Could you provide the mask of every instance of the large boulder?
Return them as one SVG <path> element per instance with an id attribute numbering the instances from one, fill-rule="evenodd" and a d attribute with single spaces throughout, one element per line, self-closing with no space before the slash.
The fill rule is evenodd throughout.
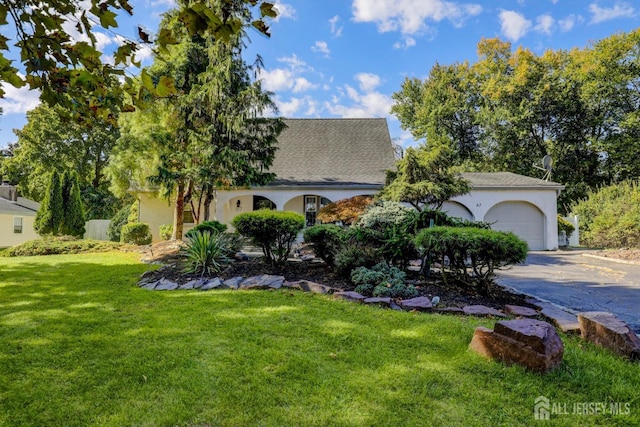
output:
<path id="1" fill-rule="evenodd" d="M 599 346 L 609 349 L 615 353 L 633 360 L 640 360 L 640 340 L 625 322 L 616 317 L 614 314 L 606 312 L 584 312 L 578 314 L 578 319 L 580 326 L 582 338 Z"/>
<path id="2" fill-rule="evenodd" d="M 502 361 L 508 364 L 519 364 L 530 370 L 537 372 L 547 372 L 559 366 L 562 361 L 564 346 L 554 327 L 550 323 L 532 319 L 519 319 L 497 322 L 493 331 L 487 328 L 481 327 L 476 328 L 474 335 L 469 348 L 488 358 Z"/>

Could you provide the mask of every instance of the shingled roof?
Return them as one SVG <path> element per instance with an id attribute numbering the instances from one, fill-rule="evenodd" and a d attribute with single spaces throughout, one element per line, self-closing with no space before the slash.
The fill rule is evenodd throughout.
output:
<path id="1" fill-rule="evenodd" d="M 278 138 L 278 149 L 270 172 L 276 173 L 276 179 L 268 186 L 295 186 L 325 185 L 335 186 L 346 185 L 353 186 L 360 185 L 380 186 L 384 184 L 386 169 L 394 169 L 395 159 L 387 124 L 385 118 L 368 118 L 364 119 L 284 119 L 287 127 Z"/>
<path id="2" fill-rule="evenodd" d="M 472 172 L 470 173 L 462 173 L 463 178 L 467 179 L 470 183 L 472 188 L 476 189 L 485 188 L 518 188 L 539 189 L 544 188 L 563 189 L 564 185 L 550 181 L 546 181 L 540 178 L 535 178 L 508 172 L 501 172 L 481 173 Z"/>

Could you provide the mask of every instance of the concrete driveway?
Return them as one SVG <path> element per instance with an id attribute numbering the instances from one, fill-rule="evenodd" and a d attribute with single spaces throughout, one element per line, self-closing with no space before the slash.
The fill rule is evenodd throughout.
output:
<path id="1" fill-rule="evenodd" d="M 636 333 L 640 333 L 640 265 L 619 263 L 613 261 L 594 258 L 589 256 L 589 251 L 573 250 L 569 251 L 545 252 L 530 252 L 524 264 L 515 266 L 508 270 L 498 271 L 498 283 L 551 302 L 578 312 L 585 311 L 607 311 L 615 314 L 630 325 Z"/>

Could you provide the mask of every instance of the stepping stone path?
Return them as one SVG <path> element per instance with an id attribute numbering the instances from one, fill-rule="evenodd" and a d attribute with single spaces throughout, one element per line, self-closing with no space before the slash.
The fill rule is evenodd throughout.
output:
<path id="1" fill-rule="evenodd" d="M 629 327 L 626 323 L 618 318 L 613 314 L 606 312 L 585 312 L 577 314 L 581 330 L 581 337 L 585 340 L 610 350 L 617 354 L 632 360 L 640 360 L 640 339 Z"/>
<path id="2" fill-rule="evenodd" d="M 469 346 L 470 349 L 488 358 L 502 361 L 508 364 L 519 364 L 530 370 L 537 372 L 547 372 L 559 366 L 562 361 L 564 346 L 554 327 L 550 323 L 532 319 L 515 319 L 517 320 L 501 321 L 496 323 L 494 331 L 481 326 L 476 328 L 473 338 Z"/>

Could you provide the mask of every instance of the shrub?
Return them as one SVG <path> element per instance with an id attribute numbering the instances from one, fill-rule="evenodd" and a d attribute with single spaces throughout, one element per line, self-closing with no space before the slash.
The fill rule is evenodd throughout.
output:
<path id="1" fill-rule="evenodd" d="M 495 269 L 524 261 L 527 255 L 527 244 L 513 233 L 476 228 L 434 227 L 421 231 L 416 238 L 416 244 L 433 258 L 442 264 L 443 279 L 447 282 L 447 274 L 451 275 L 457 280 L 469 286 L 477 286 L 482 293 L 487 293 L 492 280 Z M 444 263 L 448 259 L 448 266 Z"/>
<path id="2" fill-rule="evenodd" d="M 580 216 L 580 232 L 581 241 L 590 246 L 610 248 L 631 247 L 640 247 L 640 186 L 639 182 L 625 181 L 620 183 L 598 189 L 590 192 L 587 198 L 574 205 L 572 209 L 574 213 Z"/>
<path id="3" fill-rule="evenodd" d="M 134 222 L 136 223 L 130 223 L 123 226 L 121 232 L 121 242 L 131 244 L 139 245 L 143 245 L 150 244 L 152 240 L 152 237 L 148 223 Z"/>
<path id="4" fill-rule="evenodd" d="M 59 234 L 60 227 L 64 214 L 62 191 L 60 177 L 55 169 L 50 176 L 46 192 L 34 220 L 34 229 L 38 234 L 42 236 Z"/>
<path id="5" fill-rule="evenodd" d="M 329 265 L 333 266 L 337 252 L 339 251 L 343 242 L 344 234 L 344 230 L 338 226 L 330 224 L 320 224 L 305 229 L 303 235 L 305 242 L 312 244 L 315 254 Z"/>
<path id="6" fill-rule="evenodd" d="M 186 237 L 190 237 L 192 233 L 198 231 L 212 233 L 221 233 L 227 231 L 227 225 L 214 220 L 212 221 L 205 221 L 197 225 L 188 232 L 186 233 Z"/>
<path id="7" fill-rule="evenodd" d="M 161 239 L 165 241 L 170 240 L 173 233 L 173 225 L 171 224 L 163 224 L 165 225 L 160 225 L 159 230 L 159 234 Z"/>
<path id="8" fill-rule="evenodd" d="M 100 241 L 96 240 L 83 240 L 70 236 L 49 236 L 44 238 L 25 242 L 21 244 L 8 248 L 2 252 L 2 256 L 10 257 L 23 256 L 55 255 L 60 254 L 73 254 L 84 253 L 103 252 L 118 249 L 122 246 L 121 243 Z"/>
<path id="9" fill-rule="evenodd" d="M 574 225 L 570 222 L 559 215 L 557 217 L 558 227 L 557 225 L 558 230 L 558 234 L 560 234 L 562 230 L 563 231 L 564 231 L 567 237 L 567 238 L 571 236 L 575 229 Z"/>
<path id="10" fill-rule="evenodd" d="M 127 222 L 130 223 L 134 223 L 139 222 L 140 201 L 141 200 L 137 199 L 130 205 L 129 211 L 127 217 Z"/>
<path id="11" fill-rule="evenodd" d="M 338 274 L 344 277 L 349 277 L 352 271 L 358 267 L 371 267 L 378 263 L 380 259 L 379 251 L 374 248 L 356 243 L 343 246 L 337 253 L 335 259 L 335 269 Z"/>
<path id="12" fill-rule="evenodd" d="M 185 271 L 189 273 L 200 273 L 201 275 L 219 272 L 230 260 L 229 255 L 233 254 L 233 250 L 228 243 L 227 233 L 211 232 L 200 230 L 192 230 L 193 232 L 189 237 L 189 241 L 181 253 L 186 257 L 185 266 Z"/>
<path id="13" fill-rule="evenodd" d="M 107 235 L 110 240 L 116 242 L 120 242 L 121 232 L 122 227 L 128 222 L 128 217 L 130 213 L 131 206 L 125 206 L 118 211 L 111 220 L 108 227 L 107 231 Z"/>
<path id="14" fill-rule="evenodd" d="M 402 298 L 410 298 L 415 297 L 418 293 L 414 286 L 405 284 L 406 274 L 396 267 L 390 266 L 385 263 L 379 263 L 371 268 L 359 267 L 352 271 L 351 276 L 352 282 L 357 285 L 355 290 L 363 295 L 379 297 Z"/>
<path id="15" fill-rule="evenodd" d="M 258 211 L 242 213 L 236 216 L 233 220 L 233 225 L 239 233 L 252 241 L 252 243 L 261 248 L 266 260 L 274 264 L 283 264 L 286 260 L 291 250 L 292 245 L 298 234 L 303 228 L 305 224 L 305 217 L 295 212 L 287 212 L 267 210 L 258 210 Z"/>

